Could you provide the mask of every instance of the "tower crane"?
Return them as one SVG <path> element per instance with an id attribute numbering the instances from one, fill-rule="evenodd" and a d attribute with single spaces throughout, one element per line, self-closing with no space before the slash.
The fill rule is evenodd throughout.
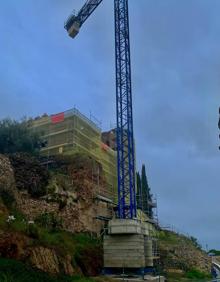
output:
<path id="1" fill-rule="evenodd" d="M 219 116 L 218 127 L 220 131 L 220 106 L 219 108 Z M 220 133 L 219 135 L 219 140 L 220 138 Z M 220 147 L 219 145 L 219 149 L 220 151 Z"/>
<path id="2" fill-rule="evenodd" d="M 114 11 L 115 33 L 115 53 L 116 75 L 116 99 L 117 127 L 116 131 L 117 149 L 117 164 L 118 186 L 118 217 L 122 219 L 132 219 L 136 217 L 136 204 L 135 179 L 136 175 L 135 164 L 134 136 L 133 131 L 133 121 L 132 98 L 131 71 L 130 45 L 129 24 L 129 19 L 128 0 L 114 0 Z M 71 14 L 65 23 L 65 27 L 70 37 L 74 38 L 79 33 L 80 29 L 84 23 L 100 4 L 104 0 L 87 0 L 86 2 L 76 15 Z"/>

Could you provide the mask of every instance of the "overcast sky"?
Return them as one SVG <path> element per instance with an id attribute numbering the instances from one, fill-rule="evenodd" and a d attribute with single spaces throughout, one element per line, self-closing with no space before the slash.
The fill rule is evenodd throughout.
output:
<path id="1" fill-rule="evenodd" d="M 135 137 L 137 149 L 137 161 L 139 168 L 142 162 L 146 164 L 149 181 L 152 190 L 158 197 L 159 218 L 163 224 L 170 224 L 183 231 L 197 237 L 204 246 L 220 249 L 220 158 L 217 122 L 220 102 L 220 0 L 130 0 L 130 25 L 131 39 Z M 86 0 L 8 0 L 0 2 L 0 118 L 10 117 L 18 119 L 24 116 L 36 116 L 46 112 L 50 114 L 66 110 L 75 106 L 84 114 L 89 115 L 90 111 L 101 121 L 104 129 L 109 129 L 111 124 L 115 124 L 115 86 L 113 0 L 105 0 L 84 25 L 78 37 L 74 40 L 70 39 L 63 27 L 64 22 L 73 9 L 78 10 Z"/>

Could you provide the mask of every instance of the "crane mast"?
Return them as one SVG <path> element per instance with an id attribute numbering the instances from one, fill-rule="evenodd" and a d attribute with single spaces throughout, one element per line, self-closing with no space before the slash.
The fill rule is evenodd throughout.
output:
<path id="1" fill-rule="evenodd" d="M 116 136 L 117 142 L 117 164 L 118 186 L 118 217 L 124 219 L 130 218 L 131 219 L 136 217 L 136 203 L 135 180 L 135 153 L 134 146 L 133 123 L 132 98 L 131 71 L 130 45 L 129 26 L 129 21 L 128 0 L 114 0 L 115 28 L 115 55 L 116 77 L 116 102 L 117 124 Z M 71 37 L 74 38 L 78 33 L 82 25 L 103 0 L 88 0 L 80 10 L 77 15 L 71 15 L 67 20 L 65 27 Z"/>
<path id="2" fill-rule="evenodd" d="M 117 156 L 118 166 L 117 164 L 118 172 L 118 200 L 119 218 L 131 218 L 136 217 L 136 204 L 135 181 L 135 170 L 134 147 L 133 124 L 132 99 L 131 76 L 130 42 L 129 29 L 128 0 L 114 0 L 115 22 L 115 49 L 116 71 L 116 86 L 117 132 Z"/>
<path id="3" fill-rule="evenodd" d="M 220 131 L 220 106 L 219 108 L 219 116 L 218 127 Z M 219 140 L 220 138 L 220 133 L 219 135 Z M 220 151 L 220 147 L 219 145 L 219 149 Z"/>

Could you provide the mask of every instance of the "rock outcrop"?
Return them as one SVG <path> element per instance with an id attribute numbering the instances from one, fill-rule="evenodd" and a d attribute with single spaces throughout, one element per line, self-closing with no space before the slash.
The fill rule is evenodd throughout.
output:
<path id="1" fill-rule="evenodd" d="M 68 250 L 62 243 L 65 237 L 70 238 L 72 235 L 66 231 L 73 233 L 96 233 L 101 229 L 102 225 L 96 226 L 94 220 L 97 214 L 97 209 L 98 203 L 95 202 L 93 182 L 90 179 L 88 166 L 80 165 L 79 175 L 73 164 L 65 174 L 54 173 L 50 180 L 56 187 L 43 196 L 37 196 L 37 193 L 32 193 L 31 185 L 33 179 L 37 178 L 39 164 L 36 162 L 30 173 L 22 171 L 22 166 L 27 167 L 30 163 L 25 155 L 25 160 L 23 165 L 21 154 L 18 159 L 12 161 L 14 165 L 21 166 L 16 168 L 16 177 L 14 176 L 15 172 L 11 163 L 8 157 L 0 155 L 0 230 L 0 257 L 22 261 L 40 270 L 54 275 L 58 274 L 75 275 L 73 274 L 97 275 L 102 265 L 102 254 L 94 248 L 92 244 L 85 245 L 88 250 L 80 247 L 81 254 L 77 257 L 79 264 L 76 263 L 74 249 L 77 248 L 77 243 L 72 238 L 69 243 L 72 249 Z M 46 214 L 52 214 L 56 220 L 60 219 L 62 231 L 53 229 L 53 226 L 48 227 L 40 225 L 34 224 L 35 220 L 39 217 Z M 47 238 L 43 240 L 39 232 L 44 232 L 56 242 L 48 243 Z M 50 236 L 50 232 L 60 232 L 62 239 L 56 239 L 56 235 Z M 22 176 L 29 174 L 28 182 Z M 16 180 L 19 184 L 19 190 L 16 186 Z M 24 183 L 28 183 L 27 188 Z M 12 221 L 7 220 L 11 217 Z M 87 256 L 87 251 L 89 255 L 89 259 Z"/>
<path id="2" fill-rule="evenodd" d="M 30 242 L 30 239 L 26 236 L 22 234 L 18 233 L 10 232 L 5 232 L 1 231 L 0 236 L 0 256 L 2 257 L 14 259 L 23 260 L 27 257 L 27 252 L 28 246 Z"/>
<path id="3" fill-rule="evenodd" d="M 0 154 L 0 191 L 5 190 L 5 191 L 9 191 L 14 193 L 16 191 L 14 175 L 14 172 L 9 159 L 5 156 Z"/>
<path id="4" fill-rule="evenodd" d="M 197 246 L 194 245 L 192 241 L 188 237 L 169 231 L 162 231 L 165 236 L 159 240 L 159 246 L 161 261 L 164 269 L 169 272 L 188 271 L 192 269 L 196 269 L 202 272 L 210 273 L 211 267 L 211 258 L 202 250 Z"/>
<path id="5" fill-rule="evenodd" d="M 1 257 L 23 261 L 40 270 L 52 274 L 56 274 L 63 273 L 67 275 L 81 274 L 81 269 L 77 266 L 73 269 L 71 258 L 71 256 L 67 254 L 65 255 L 60 255 L 55 249 L 42 246 L 38 246 L 32 245 L 33 239 L 29 238 L 29 237 L 17 232 L 11 233 L 13 232 L 3 232 L 3 230 L 0 234 L 0 257 Z"/>
<path id="6" fill-rule="evenodd" d="M 94 180 L 94 167 L 92 167 L 93 163 L 90 158 L 82 157 L 82 159 L 77 155 L 76 159 L 72 159 L 65 162 L 65 157 L 62 161 L 61 167 L 54 171 L 47 188 L 48 192 L 44 197 L 32 197 L 27 190 L 19 191 L 18 208 L 31 220 L 35 220 L 40 215 L 44 213 L 52 213 L 62 220 L 64 230 L 72 232 L 90 232 L 99 234 L 105 223 L 97 219 L 98 216 L 107 217 L 111 217 L 111 212 L 106 202 L 97 201 L 97 186 Z M 105 185 L 104 180 L 102 176 L 99 176 L 99 185 Z"/>
<path id="7" fill-rule="evenodd" d="M 71 256 L 69 255 L 62 256 L 58 255 L 56 251 L 53 249 L 46 248 L 41 246 L 31 248 L 29 252 L 29 262 L 30 262 L 32 266 L 36 267 L 38 269 L 51 274 L 58 274 L 62 272 L 66 275 L 73 276 L 71 275 L 77 274 L 81 274 L 81 270 L 77 267 L 73 268 L 71 260 L 72 260 Z"/>
<path id="8" fill-rule="evenodd" d="M 37 247 L 35 247 L 30 250 L 30 261 L 32 265 L 41 270 L 52 274 L 57 274 L 60 272 L 59 267 L 59 261 L 55 251 L 41 246 Z"/>

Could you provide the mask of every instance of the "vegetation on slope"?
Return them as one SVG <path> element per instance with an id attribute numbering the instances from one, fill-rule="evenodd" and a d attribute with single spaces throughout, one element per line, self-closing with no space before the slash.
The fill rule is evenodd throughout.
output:
<path id="1" fill-rule="evenodd" d="M 14 260 L 10 259 L 0 258 L 0 281 L 3 282 L 39 282 L 39 281 L 44 282 L 92 282 L 96 281 L 90 278 L 86 278 L 81 276 L 70 277 L 61 275 L 57 276 L 51 276 L 48 274 L 37 270 L 21 262 Z"/>
<path id="2" fill-rule="evenodd" d="M 161 264 L 164 271 L 165 276 L 167 277 L 169 282 L 186 281 L 184 282 L 193 281 L 206 281 L 211 278 L 210 273 L 211 267 L 211 263 L 210 259 L 206 253 L 202 250 L 196 238 L 192 237 L 187 237 L 183 235 L 174 232 L 163 230 L 158 233 L 159 245 L 160 252 L 161 258 Z"/>
<path id="3" fill-rule="evenodd" d="M 220 256 L 220 250 L 211 249 L 211 251 L 210 249 L 208 253 L 213 255 L 216 256 Z"/>
<path id="4" fill-rule="evenodd" d="M 88 276 L 99 274 L 103 264 L 102 259 L 102 242 L 93 238 L 87 234 L 73 234 L 60 229 L 62 224 L 58 218 L 50 213 L 44 213 L 36 219 L 34 223 L 29 224 L 27 219 L 16 209 L 16 197 L 12 194 L 13 190 L 8 190 L 0 186 L 0 228 L 3 232 L 0 235 L 6 234 L 7 244 L 4 244 L 4 238 L 0 237 L 0 256 L 5 257 L 0 259 L 0 281 L 11 282 L 16 281 L 20 282 L 31 281 L 46 281 L 50 282 L 63 281 L 92 281 L 94 280 L 78 277 L 80 276 L 68 277 L 60 276 L 51 278 L 48 274 L 32 269 L 24 251 L 21 256 L 18 252 L 25 246 L 29 250 L 33 249 L 40 246 L 54 251 L 54 254 L 61 258 L 61 262 L 64 257 L 69 256 L 73 267 L 81 274 Z M 27 190 L 31 196 L 38 197 L 47 194 L 49 176 L 47 172 L 41 167 L 39 162 L 33 157 L 39 154 L 39 148 L 43 145 L 38 136 L 30 132 L 25 121 L 20 123 L 9 120 L 5 120 L 0 123 L 0 153 L 9 154 L 15 177 L 16 185 L 19 190 Z M 179 281 L 196 281 L 208 278 L 208 261 L 198 242 L 194 237 L 188 238 L 173 232 L 161 231 L 159 237 L 162 260 L 162 264 L 168 277 L 170 282 Z M 63 159 L 56 160 L 57 165 L 50 173 L 57 175 L 67 176 L 67 172 L 72 174 L 72 181 L 77 172 L 77 179 L 81 170 L 81 177 L 85 179 L 85 171 L 81 169 L 90 161 L 87 156 L 83 156 L 80 154 L 74 156 L 74 167 L 71 167 L 73 156 Z M 150 190 L 147 183 L 145 168 L 143 168 L 142 180 L 138 177 L 139 186 L 142 185 L 147 192 L 147 199 L 151 198 Z M 10 222 L 6 222 L 9 214 L 13 214 L 15 219 Z M 202 260 L 201 265 L 196 265 L 198 258 Z M 180 270 L 180 272 L 169 272 L 169 269 Z M 24 260 L 26 264 L 10 259 Z M 19 240 L 25 240 L 28 242 L 20 244 Z M 193 252 L 195 252 L 195 261 L 193 261 Z M 89 198 L 86 193 L 83 198 Z M 14 238 L 19 241 L 14 243 Z M 78 189 L 82 190 L 80 184 Z M 66 181 L 63 186 L 66 187 Z M 207 267 L 203 265 L 207 263 Z M 77 187 L 77 180 L 75 184 Z"/>
<path id="5" fill-rule="evenodd" d="M 45 214 L 34 223 L 29 224 L 25 217 L 14 207 L 10 212 L 15 216 L 15 221 L 7 222 L 8 215 L 6 213 L 0 212 L 0 228 L 6 235 L 6 241 L 0 244 L 0 255 L 3 255 L 9 258 L 15 258 L 22 260 L 27 257 L 23 253 L 25 253 L 24 249 L 21 256 L 18 250 L 27 248 L 25 246 L 30 249 L 40 246 L 54 250 L 57 255 L 61 257 L 66 257 L 68 254 L 71 258 L 71 265 L 79 272 L 86 276 L 91 276 L 98 275 L 101 271 L 103 263 L 102 260 L 102 244 L 100 240 L 88 234 L 75 234 L 59 229 L 59 223 L 53 215 L 49 214 Z M 17 233 L 16 242 L 12 242 Z M 11 249 L 11 253 L 7 251 Z M 27 261 L 28 263 L 28 256 Z"/>
<path id="6" fill-rule="evenodd" d="M 38 154 L 40 149 L 43 145 L 43 144 L 38 134 L 35 133 L 29 130 L 28 123 L 26 120 L 19 122 L 9 119 L 5 119 L 0 121 L 0 153 L 3 154 L 11 154 L 19 152 L 26 152 L 34 155 Z"/>
<path id="7" fill-rule="evenodd" d="M 18 190 L 27 190 L 29 194 L 33 197 L 37 197 L 44 196 L 47 192 L 47 187 L 49 180 L 49 172 L 42 166 L 37 158 L 27 153 L 17 153 L 9 155 L 10 162 L 13 168 L 15 178 L 16 186 Z"/>
<path id="8" fill-rule="evenodd" d="M 102 256 L 102 244 L 100 240 L 93 238 L 88 234 L 73 234 L 62 230 L 62 223 L 56 215 L 52 213 L 43 211 L 39 217 L 35 218 L 34 223 L 29 223 L 27 218 L 17 209 L 18 191 L 25 190 L 33 197 L 40 197 L 47 194 L 50 177 L 49 173 L 40 164 L 38 160 L 38 156 L 39 150 L 42 145 L 39 137 L 30 131 L 26 122 L 19 123 L 11 120 L 5 120 L 0 122 L 0 153 L 7 154 L 10 160 L 10 163 L 7 157 L 1 156 L 1 167 L 4 172 L 0 177 L 0 257 L 19 260 L 24 262 L 28 265 L 33 265 L 45 271 L 50 268 L 51 273 L 64 273 L 79 274 L 87 276 L 93 276 L 99 274 L 103 265 Z M 66 175 L 67 172 L 74 173 L 82 168 L 89 161 L 87 157 L 81 156 L 74 156 L 74 162 L 78 167 L 71 167 L 73 156 L 57 161 L 58 168 L 49 172 L 56 174 L 58 170 Z M 50 267 L 44 259 L 48 252 L 51 256 Z M 80 173 L 85 177 L 85 172 Z M 40 255 L 36 254 L 40 250 Z M 12 220 L 8 220 L 11 216 Z M 34 256 L 34 264 L 32 259 Z M 10 178 L 10 183 L 7 182 Z"/>
<path id="9" fill-rule="evenodd" d="M 23 263 L 16 260 L 1 258 L 0 259 L 0 282 L 55 282 L 107 282 L 107 281 L 111 282 L 111 279 L 99 277 L 95 278 L 91 278 L 80 276 L 80 275 L 72 277 L 63 275 L 55 276 L 50 275 L 46 273 L 33 268 Z"/>

